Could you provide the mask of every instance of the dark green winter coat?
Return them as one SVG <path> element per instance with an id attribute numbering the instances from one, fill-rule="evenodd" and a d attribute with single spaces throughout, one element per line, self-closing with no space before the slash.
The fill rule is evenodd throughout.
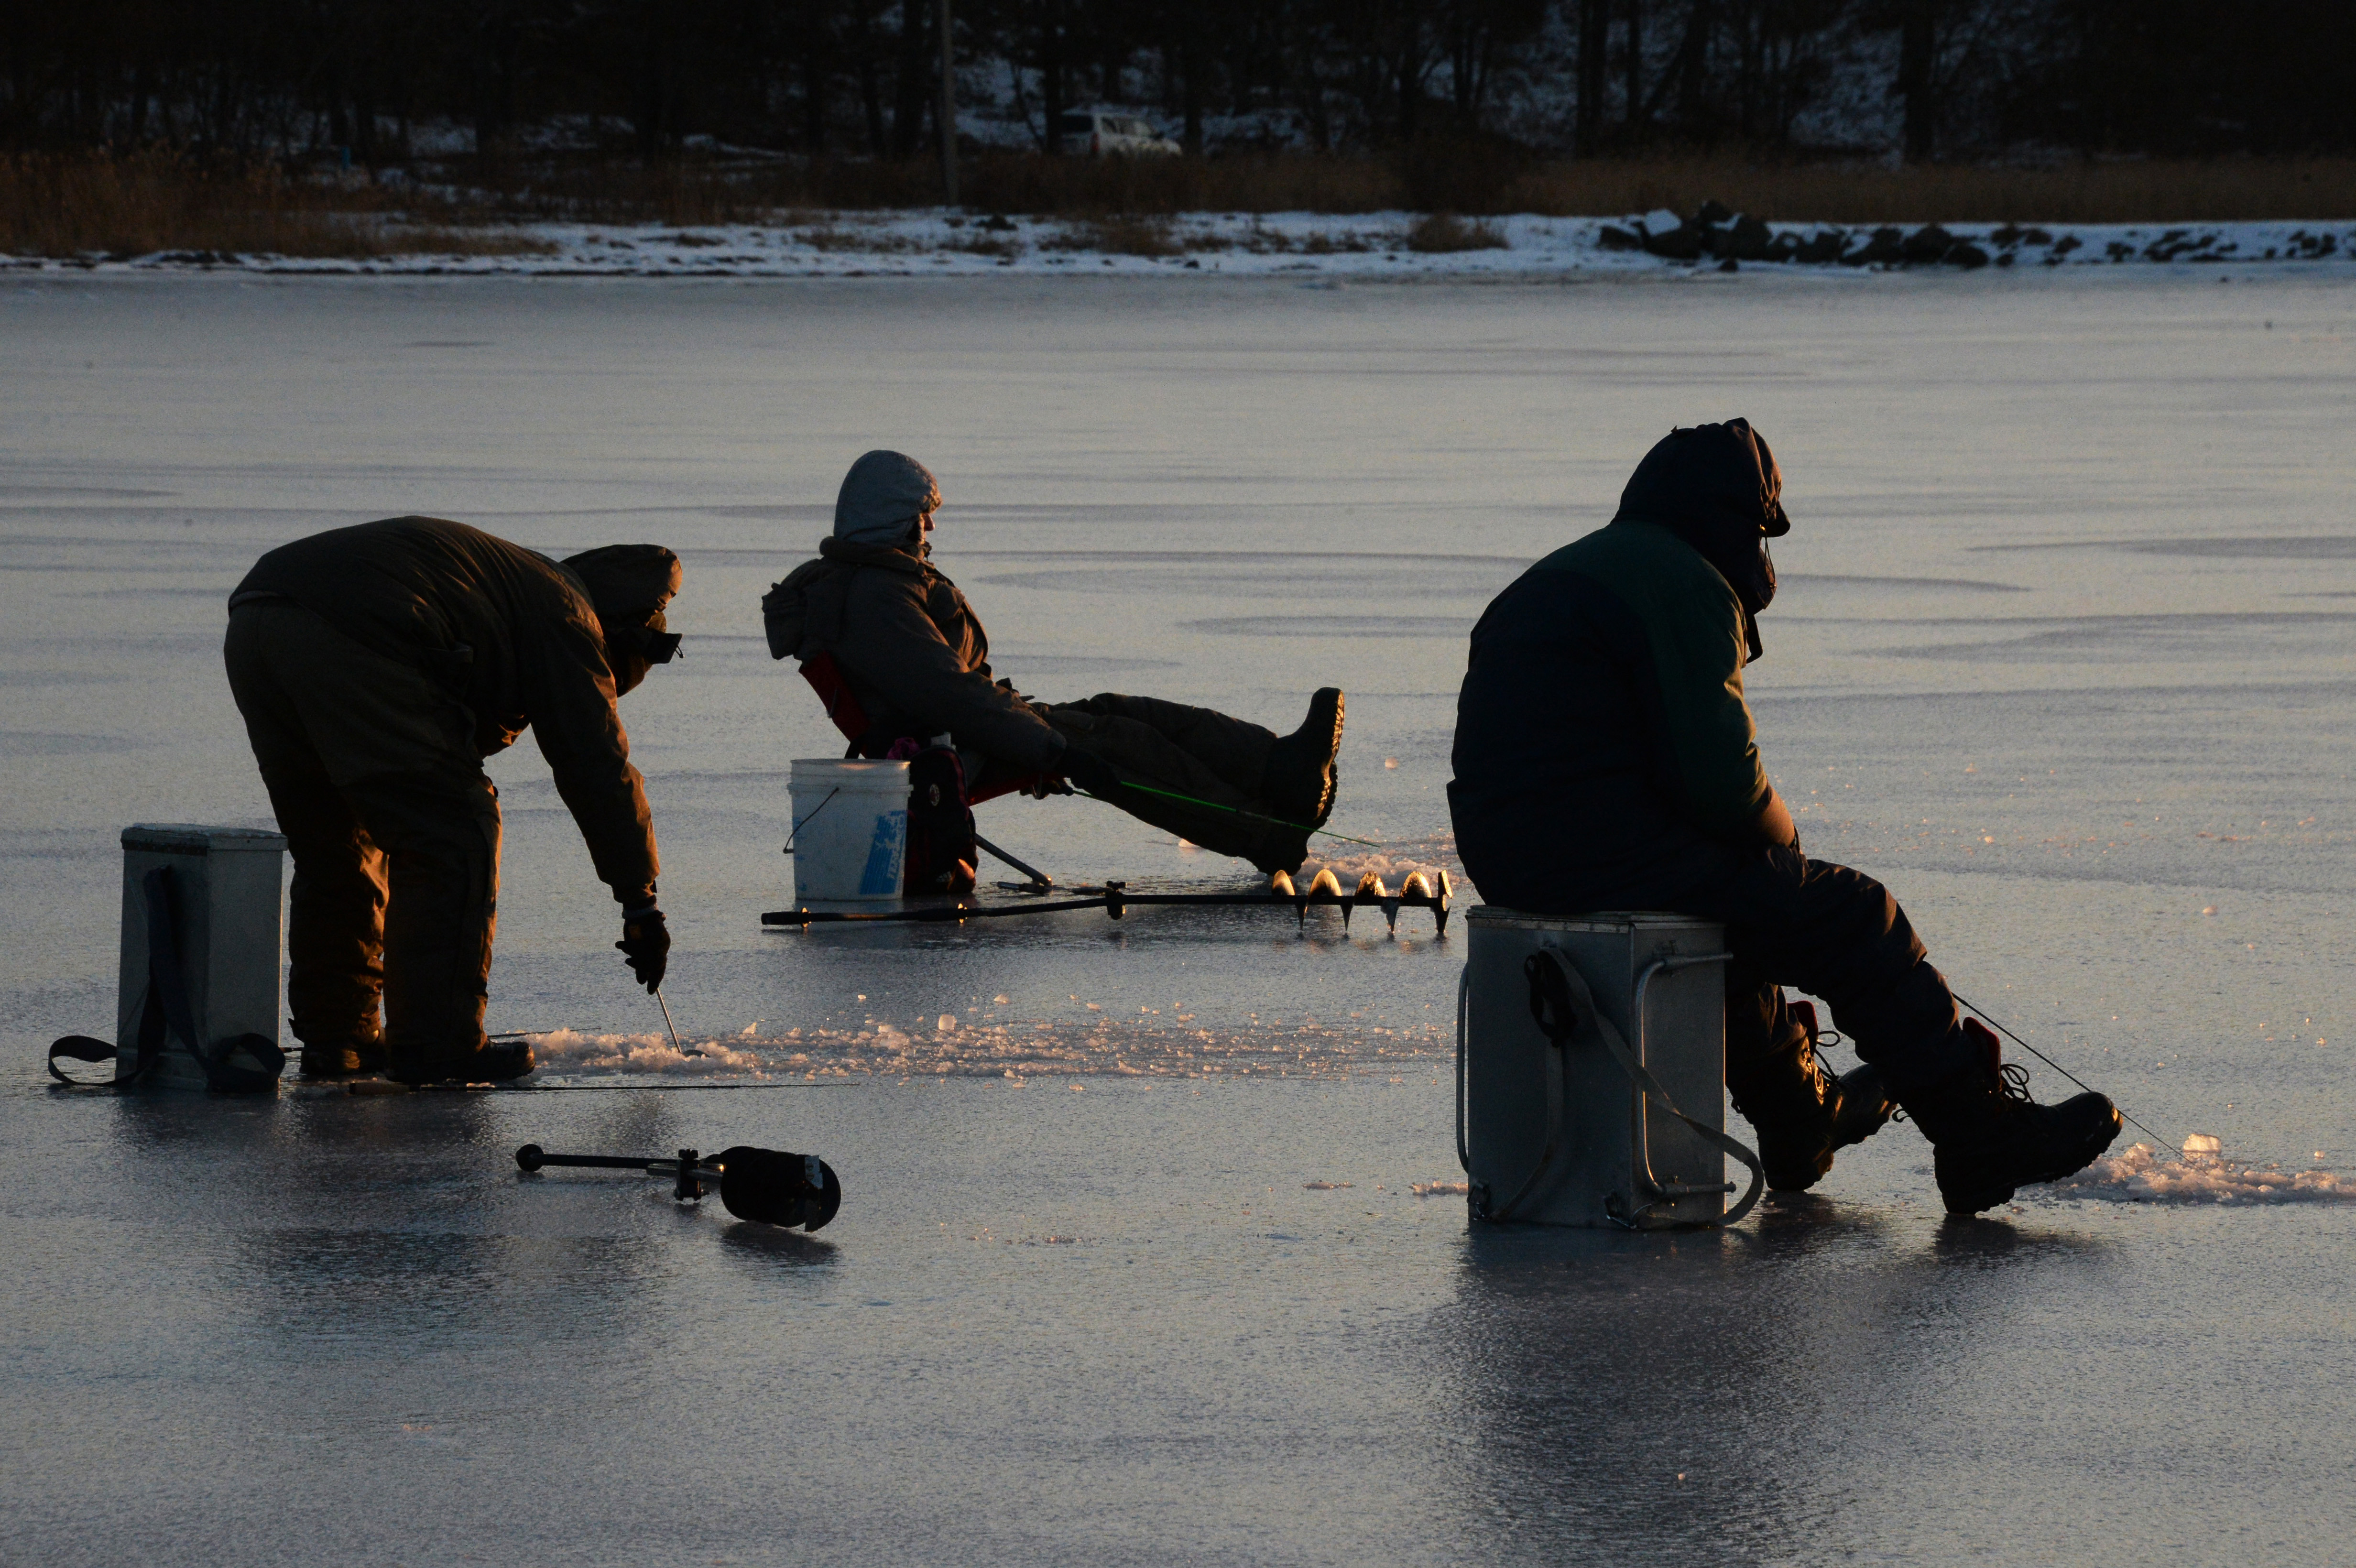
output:
<path id="1" fill-rule="evenodd" d="M 1733 586 L 1702 554 L 1657 522 L 1624 517 L 1542 559 L 1493 602 L 1476 626 L 1460 700 L 1450 799 L 1462 859 L 1486 901 L 1522 907 L 1603 908 L 1616 890 L 1644 882 L 1659 867 L 1741 836 L 1771 797 L 1741 682 L 1749 640 L 1745 608 Z"/>

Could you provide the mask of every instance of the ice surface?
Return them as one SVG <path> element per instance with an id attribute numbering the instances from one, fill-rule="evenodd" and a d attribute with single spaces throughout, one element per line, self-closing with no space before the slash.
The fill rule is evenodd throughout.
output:
<path id="1" fill-rule="evenodd" d="M 2356 1140 L 2356 553 L 2352 273 L 2147 266 L 1947 275 L 1690 275 L 1646 264 L 1536 285 L 1302 290 L 1289 277 L 754 281 L 6 274 L 0 292 L 0 1008 L 13 1051 L 0 1131 L 25 1172 L 0 1217 L 0 1555 L 33 1562 L 1072 1563 L 1988 1562 L 2338 1563 L 2356 1526 L 2339 1433 L 2356 1424 L 2351 1205 L 2321 1197 Z M 1884 879 L 1958 987 L 2142 1118 L 2221 1138 L 2215 1174 L 2159 1156 L 1974 1221 L 1944 1219 L 1920 1134 L 1895 1124 L 1722 1237 L 1468 1231 L 1455 1172 L 1449 1031 L 1463 924 L 1139 910 L 908 930 L 765 932 L 756 913 L 787 901 L 786 760 L 840 750 L 816 703 L 761 645 L 757 601 L 820 537 L 843 466 L 879 442 L 923 455 L 948 491 L 938 559 L 988 619 L 997 672 L 1053 700 L 1123 688 L 1201 701 L 1288 729 L 1316 684 L 1350 692 L 1342 772 L 1336 877 L 1454 861 L 1443 795 L 1464 632 L 1520 566 L 1608 517 L 1633 458 L 1670 425 L 1741 413 L 1774 440 L 1795 525 L 1747 691 L 1810 850 Z M 623 704 L 660 830 L 680 1055 L 612 950 L 614 910 L 530 744 L 495 762 L 507 825 L 491 1028 L 531 1031 L 553 1081 L 604 1092 L 228 1102 L 47 1092 L 38 1051 L 56 1033 L 112 1028 L 123 823 L 269 816 L 219 668 L 222 597 L 258 552 L 314 528 L 414 509 L 460 517 L 556 550 L 647 538 L 681 549 L 686 652 Z M 815 1237 L 761 1232 L 634 1176 L 516 1173 L 523 1145 L 653 1155 L 740 1143 L 821 1153 L 846 1180 L 842 1216 Z M 1059 878 L 1241 887 L 1258 879 L 1088 802 L 994 801 L 981 830 Z M 632 1089 L 756 1082 L 762 1092 L 634 1093 Z"/>

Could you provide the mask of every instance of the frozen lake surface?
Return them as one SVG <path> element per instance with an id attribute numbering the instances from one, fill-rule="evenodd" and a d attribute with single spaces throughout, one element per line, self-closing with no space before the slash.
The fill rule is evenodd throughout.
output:
<path id="1" fill-rule="evenodd" d="M 1277 280 L 627 281 L 45 277 L 0 280 L 0 1134 L 11 1155 L 0 1291 L 0 1556 L 28 1562 L 1965 1562 L 2338 1563 L 2350 1560 L 2356 1032 L 2356 286 L 2317 273 L 1598 278 L 1564 285 L 1313 287 Z M 947 492 L 937 558 L 989 621 L 1000 673 L 1051 699 L 1124 688 L 1206 702 L 1288 729 L 1314 685 L 1351 692 L 1338 828 L 1387 846 L 1341 865 L 1452 865 L 1443 792 L 1464 634 L 1526 561 L 1606 520 L 1629 467 L 1670 424 L 1740 414 L 1775 443 L 1795 525 L 1751 688 L 1770 766 L 1815 852 L 1890 880 L 1955 984 L 2165 1135 L 2218 1134 L 2228 1160 L 2207 1177 L 2137 1155 L 1976 1222 L 1943 1220 L 1922 1140 L 1901 1125 L 1730 1235 L 1469 1234 L 1452 1181 L 1447 1019 L 1462 928 L 1134 912 L 861 933 L 763 932 L 758 912 L 787 903 L 787 763 L 839 750 L 809 692 L 762 646 L 758 594 L 814 548 L 850 458 L 880 444 L 921 455 Z M 660 831 L 679 1025 L 756 1092 L 287 1099 L 273 1106 L 50 1092 L 38 1065 L 48 1038 L 112 1027 L 120 826 L 135 820 L 268 821 L 218 657 L 226 592 L 262 549 L 320 528 L 419 510 L 555 550 L 649 539 L 681 551 L 688 653 L 623 705 Z M 509 820 L 491 1029 L 549 1030 L 562 1083 L 692 1082 L 612 951 L 614 911 L 529 743 L 492 763 Z M 802 1240 L 675 1208 L 651 1181 L 514 1172 L 523 1144 L 653 1152 L 744 1142 L 824 1153 L 849 1189 L 833 1227 Z M 1060 878 L 1240 883 L 1241 876 L 1088 801 L 988 805 L 981 830 Z"/>

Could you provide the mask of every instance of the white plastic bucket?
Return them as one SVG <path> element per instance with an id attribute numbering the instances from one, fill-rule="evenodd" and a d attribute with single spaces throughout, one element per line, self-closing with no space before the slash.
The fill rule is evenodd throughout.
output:
<path id="1" fill-rule="evenodd" d="M 789 779 L 795 895 L 798 903 L 887 900 L 901 896 L 907 829 L 907 762 L 797 758 L 791 763 Z"/>

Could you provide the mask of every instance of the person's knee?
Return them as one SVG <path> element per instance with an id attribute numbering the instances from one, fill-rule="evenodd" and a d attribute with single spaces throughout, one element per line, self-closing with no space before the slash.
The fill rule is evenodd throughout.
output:
<path id="1" fill-rule="evenodd" d="M 1869 952 L 1878 962 L 1894 965 L 1911 965 L 1925 957 L 1925 951 L 1899 902 L 1881 882 L 1859 870 L 1830 862 L 1810 861 L 1800 891 L 1798 914 L 1803 924 L 1834 944 Z"/>

